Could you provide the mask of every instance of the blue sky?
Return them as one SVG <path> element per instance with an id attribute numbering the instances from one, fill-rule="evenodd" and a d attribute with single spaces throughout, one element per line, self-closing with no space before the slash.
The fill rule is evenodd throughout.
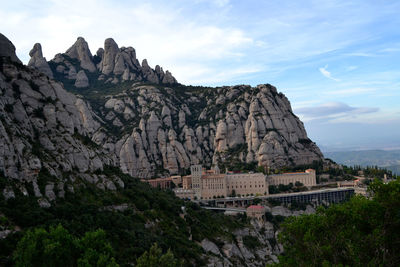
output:
<path id="1" fill-rule="evenodd" d="M 147 58 L 151 66 L 158 64 L 171 71 L 180 83 L 218 86 L 222 85 L 271 83 L 288 97 L 296 114 L 303 120 L 310 137 L 324 149 L 400 148 L 400 1 L 336 1 L 266 1 L 202 0 L 140 1 L 126 0 L 114 1 L 98 0 L 80 1 L 76 0 L 64 1 L 49 0 L 23 1 L 1 1 L 0 16 L 2 20 L 0 31 L 16 44 L 18 56 L 26 63 L 29 59 L 28 54 L 34 43 L 41 42 L 45 55 L 49 60 L 57 53 L 66 51 L 80 35 L 87 40 L 93 53 L 102 46 L 105 39 L 112 36 L 120 46 L 134 46 L 139 59 Z"/>

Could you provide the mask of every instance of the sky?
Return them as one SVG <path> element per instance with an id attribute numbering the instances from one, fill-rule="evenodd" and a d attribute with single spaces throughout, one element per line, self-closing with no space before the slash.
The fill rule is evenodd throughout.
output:
<path id="1" fill-rule="evenodd" d="M 279 0 L 245 0 L 171 0 L 167 1 L 105 0 L 71 0 L 67 1 L 49 0 L 0 0 L 1 32 L 16 45 L 18 57 L 26 64 L 29 60 L 29 52 L 35 43 L 41 43 L 44 55 L 49 61 L 57 53 L 64 52 L 81 36 L 86 39 L 93 54 L 103 45 L 106 38 L 111 37 L 121 46 L 133 46 L 139 60 L 146 58 L 152 68 L 157 64 L 170 71 L 182 84 L 219 86 L 224 85 L 247 84 L 253 85 L 270 83 L 289 98 L 294 112 L 304 123 L 310 138 L 325 151 L 360 149 L 389 149 L 400 148 L 400 1 L 370 0 L 351 1 L 333 0 L 320 1 L 314 0 L 293 1 Z"/>

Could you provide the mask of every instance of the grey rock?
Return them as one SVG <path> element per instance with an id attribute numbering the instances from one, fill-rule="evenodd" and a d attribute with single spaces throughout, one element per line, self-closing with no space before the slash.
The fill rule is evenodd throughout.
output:
<path id="1" fill-rule="evenodd" d="M 210 252 L 217 255 L 221 255 L 221 254 L 216 244 L 207 239 L 203 239 L 201 242 L 201 245 L 203 249 L 207 252 Z"/>
<path id="2" fill-rule="evenodd" d="M 12 231 L 8 229 L 5 230 L 1 231 L 0 232 L 0 239 L 5 239 L 8 235 L 12 233 L 14 231 Z"/>
<path id="3" fill-rule="evenodd" d="M 96 68 L 92 60 L 92 55 L 89 49 L 88 43 L 82 37 L 78 37 L 76 42 L 66 51 L 66 54 L 70 57 L 74 59 L 78 59 L 80 62 L 81 67 L 91 72 L 95 72 Z"/>
<path id="4" fill-rule="evenodd" d="M 51 206 L 51 205 L 47 199 L 43 198 L 39 198 L 37 202 L 38 202 L 39 206 L 42 208 L 50 208 Z"/>
<path id="5" fill-rule="evenodd" d="M 2 192 L 5 199 L 7 200 L 13 198 L 15 198 L 15 194 L 12 188 L 10 187 L 6 187 L 2 190 L 4 191 Z"/>
<path id="6" fill-rule="evenodd" d="M 240 257 L 242 256 L 240 251 L 236 244 L 232 243 L 227 243 L 229 244 L 225 244 L 222 248 L 222 250 L 224 254 L 227 258 L 236 257 Z"/>
<path id="7" fill-rule="evenodd" d="M 40 43 L 36 43 L 32 49 L 29 54 L 32 57 L 29 61 L 28 66 L 33 67 L 44 73 L 51 78 L 53 78 L 53 74 L 46 60 L 47 59 L 43 57 L 41 44 Z"/>
<path id="8" fill-rule="evenodd" d="M 286 217 L 290 216 L 294 215 L 293 214 L 290 210 L 285 207 L 281 206 L 274 206 L 276 207 L 272 207 L 271 212 L 273 216 L 277 216 L 277 215 Z"/>
<path id="9" fill-rule="evenodd" d="M 84 88 L 89 86 L 89 80 L 84 70 L 80 70 L 77 74 L 76 76 L 75 87 L 80 88 Z"/>
<path id="10" fill-rule="evenodd" d="M 142 64 L 142 70 L 144 78 L 150 82 L 159 84 L 159 79 L 155 72 L 150 67 L 147 62 L 147 59 L 143 59 Z"/>
<path id="11" fill-rule="evenodd" d="M 45 185 L 45 195 L 49 201 L 54 201 L 56 198 L 56 196 L 54 192 L 54 184 L 52 183 Z"/>
<path id="12" fill-rule="evenodd" d="M 116 55 L 118 54 L 119 50 L 118 46 L 115 41 L 111 38 L 109 38 L 105 40 L 104 47 L 104 52 L 102 60 L 99 64 L 99 69 L 103 74 L 108 75 L 114 71 L 115 61 Z"/>
<path id="13" fill-rule="evenodd" d="M 15 53 L 15 47 L 9 39 L 2 34 L 0 32 L 0 57 L 7 57 L 11 59 L 11 61 L 17 62 L 18 63 L 22 63 L 18 58 Z"/>

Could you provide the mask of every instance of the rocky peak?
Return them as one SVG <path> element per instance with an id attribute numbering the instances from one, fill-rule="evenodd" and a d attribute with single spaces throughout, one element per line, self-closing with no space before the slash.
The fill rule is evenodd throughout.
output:
<path id="1" fill-rule="evenodd" d="M 13 61 L 18 63 L 22 63 L 21 62 L 18 58 L 15 53 L 15 47 L 11 41 L 6 37 L 4 35 L 0 33 L 0 57 L 5 57 L 9 58 Z"/>
<path id="2" fill-rule="evenodd" d="M 107 38 L 104 43 L 104 48 L 99 48 L 93 57 L 90 51 L 88 44 L 83 37 L 79 37 L 75 43 L 63 54 L 57 54 L 49 63 L 51 71 L 57 76 L 58 80 L 63 82 L 67 89 L 82 88 L 85 84 L 97 84 L 97 80 L 104 83 L 117 84 L 125 81 L 144 82 L 148 82 L 160 84 L 176 84 L 177 81 L 170 72 L 164 73 L 163 69 L 157 65 L 155 70 L 150 67 L 146 60 L 142 61 L 142 67 L 136 56 L 136 52 L 134 48 L 130 46 L 127 47 L 123 46 L 119 47 L 117 43 L 111 38 Z M 38 54 L 35 58 L 40 58 L 40 63 L 31 63 L 32 66 L 51 76 L 50 72 L 45 68 L 42 57 Z M 86 70 L 78 76 L 76 75 L 82 70 Z M 88 83 L 86 83 L 85 75 L 88 79 Z M 72 84 L 69 80 L 75 80 Z M 77 77 L 81 80 L 76 82 Z M 76 88 L 69 88 L 73 86 Z"/>
<path id="3" fill-rule="evenodd" d="M 42 48 L 40 43 L 36 43 L 31 50 L 29 54 L 31 57 L 30 62 L 29 60 L 28 66 L 35 68 L 44 73 L 51 78 L 53 78 L 53 73 L 50 68 L 48 62 L 47 64 L 46 58 L 43 57 Z"/>
<path id="4" fill-rule="evenodd" d="M 144 77 L 144 78 L 153 83 L 159 83 L 159 79 L 155 72 L 148 64 L 147 59 L 143 59 L 142 64 L 142 70 Z"/>
<path id="5" fill-rule="evenodd" d="M 113 72 L 115 64 L 115 58 L 119 50 L 117 43 L 111 38 L 107 38 L 105 41 L 104 46 L 104 52 L 102 60 L 99 65 L 99 69 L 103 74 L 108 75 Z"/>
<path id="6" fill-rule="evenodd" d="M 92 60 L 92 55 L 89 49 L 88 43 L 86 42 L 84 38 L 80 37 L 78 37 L 76 42 L 67 50 L 65 54 L 74 59 L 78 59 L 80 62 L 81 67 L 91 72 L 97 71 L 96 70 L 96 68 Z"/>
<path id="7" fill-rule="evenodd" d="M 100 57 L 100 61 L 103 57 L 104 55 L 104 49 L 103 48 L 99 48 L 96 53 L 96 55 L 99 59 Z"/>

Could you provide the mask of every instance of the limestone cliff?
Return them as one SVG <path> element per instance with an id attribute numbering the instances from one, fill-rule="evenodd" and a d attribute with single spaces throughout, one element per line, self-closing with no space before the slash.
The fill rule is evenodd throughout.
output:
<path id="1" fill-rule="evenodd" d="M 235 163 L 257 165 L 272 168 L 308 164 L 324 158 L 318 147 L 308 138 L 302 122 L 293 113 L 288 99 L 274 87 L 268 84 L 252 87 L 244 85 L 219 87 L 218 88 L 185 86 L 177 83 L 175 78 L 169 72 L 165 72 L 157 65 L 153 70 L 144 59 L 140 66 L 133 48 L 119 47 L 113 39 L 106 39 L 104 49 L 99 49 L 93 57 L 86 42 L 81 36 L 77 41 L 66 53 L 57 55 L 49 63 L 56 80 L 62 81 L 66 89 L 79 95 L 83 102 L 87 101 L 93 108 L 91 116 L 97 118 L 98 130 L 87 131 L 92 141 L 107 152 L 123 171 L 137 177 L 146 177 L 184 173 L 188 170 L 191 164 L 202 164 L 207 167 L 217 163 L 229 166 Z"/>
<path id="2" fill-rule="evenodd" d="M 104 149 L 92 142 L 89 137 L 97 133 L 101 127 L 101 120 L 97 118 L 86 101 L 66 91 L 61 83 L 50 79 L 42 73 L 19 63 L 10 43 L 8 50 L 13 53 L 0 57 L 0 168 L 2 176 L 19 183 L 22 194 L 28 194 L 28 190 L 22 185 L 26 183 L 33 187 L 34 195 L 38 197 L 47 196 L 39 201 L 42 206 L 50 206 L 49 201 L 55 200 L 55 188 L 59 192 L 59 196 L 63 195 L 65 185 L 75 183 L 76 178 L 82 175 L 89 180 L 102 186 L 103 182 L 110 183 L 92 174 L 97 170 L 102 170 L 104 165 L 115 165 L 111 157 L 106 154 Z M 35 57 L 40 58 L 41 53 L 37 53 L 41 48 L 36 45 Z M 48 177 L 46 181 L 37 180 L 44 175 Z M 45 181 L 43 189 L 37 185 Z M 1 43 L 7 43 L 6 40 L 0 40 Z M 5 191 L 10 191 L 7 187 Z"/>
<path id="3" fill-rule="evenodd" d="M 47 70 L 48 66 L 43 66 L 48 63 L 43 63 L 43 58 L 41 54 L 40 44 L 36 44 L 31 52 L 31 59 L 30 64 L 45 73 L 50 77 L 55 76 L 57 80 L 67 83 L 71 83 L 77 88 L 83 88 L 87 87 L 91 84 L 95 86 L 108 83 L 115 84 L 121 83 L 125 81 L 137 81 L 148 82 L 158 84 L 177 84 L 176 80 L 169 71 L 164 72 L 162 68 L 157 65 L 153 70 L 149 65 L 146 59 L 144 59 L 141 66 L 136 56 L 135 48 L 129 47 L 119 47 L 115 41 L 111 38 L 106 39 L 104 43 L 104 48 L 100 48 L 94 57 L 92 54 L 87 43 L 84 38 L 79 37 L 75 43 L 64 53 L 57 54 L 49 63 L 51 70 Z M 92 78 L 91 82 L 85 78 L 88 74 Z M 32 51 L 40 51 L 40 56 L 33 52 Z"/>
<path id="4" fill-rule="evenodd" d="M 97 115 L 103 118 L 105 122 L 119 134 L 118 136 L 103 133 L 93 136 L 93 140 L 99 145 L 107 148 L 111 154 L 117 155 L 121 169 L 134 176 L 147 177 L 157 174 L 174 174 L 187 169 L 193 164 L 211 165 L 233 160 L 246 163 L 256 163 L 261 166 L 273 168 L 311 163 L 315 160 L 321 160 L 323 157 L 317 146 L 308 138 L 302 122 L 293 114 L 288 99 L 271 85 L 260 85 L 254 88 L 247 86 L 238 86 L 217 88 L 159 87 L 135 84 L 115 94 L 105 96 L 104 104 L 96 109 Z"/>

